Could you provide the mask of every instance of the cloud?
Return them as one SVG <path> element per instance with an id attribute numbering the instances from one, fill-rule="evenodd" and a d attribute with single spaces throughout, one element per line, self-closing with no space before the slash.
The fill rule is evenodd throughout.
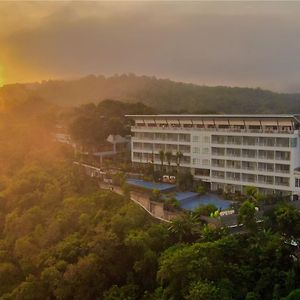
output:
<path id="1" fill-rule="evenodd" d="M 264 2 L 156 2 L 152 3 L 134 2 L 123 3 L 89 2 L 37 3 L 25 6 L 20 2 L 9 8 L 8 12 L 18 8 L 18 16 L 27 26 L 14 25 L 16 18 L 0 21 L 8 24 L 8 30 L 0 35 L 0 45 L 7 50 L 8 61 L 17 68 L 21 66 L 23 76 L 34 73 L 37 78 L 43 76 L 59 77 L 84 75 L 91 73 L 110 75 L 116 73 L 132 72 L 210 85 L 219 84 L 251 86 L 259 86 L 279 90 L 300 91 L 300 61 L 297 56 L 300 51 L 300 21 L 298 17 L 300 12 L 300 3 Z"/>

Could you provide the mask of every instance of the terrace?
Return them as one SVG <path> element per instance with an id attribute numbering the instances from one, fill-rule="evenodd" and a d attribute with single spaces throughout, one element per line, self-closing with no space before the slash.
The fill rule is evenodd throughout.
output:
<path id="1" fill-rule="evenodd" d="M 158 183 L 137 179 L 127 179 L 127 183 L 134 188 L 141 189 L 145 191 L 152 192 L 153 190 L 157 190 L 163 193 L 163 199 L 165 200 L 171 198 L 175 198 L 179 203 L 181 208 L 188 210 L 193 210 L 198 207 L 207 205 L 212 204 L 216 206 L 219 210 L 223 210 L 227 209 L 231 206 L 231 202 L 223 199 L 216 195 L 212 194 L 199 195 L 198 193 L 194 192 L 175 192 L 176 188 L 176 185 L 165 183 Z"/>

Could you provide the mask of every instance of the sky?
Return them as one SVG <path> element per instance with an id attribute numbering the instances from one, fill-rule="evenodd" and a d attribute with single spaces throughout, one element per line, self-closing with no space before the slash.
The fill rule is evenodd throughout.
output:
<path id="1" fill-rule="evenodd" d="M 149 2 L 144 1 L 138 2 L 40 1 L 30 2 L 20 1 L 1 1 L 0 6 L 0 84 L 37 81 L 45 79 L 74 78 L 91 74 L 100 74 L 108 76 L 124 73 L 134 73 L 138 75 L 147 75 L 204 85 L 220 85 L 258 87 L 285 92 L 300 92 L 300 2 L 278 1 L 237 1 L 233 2 L 219 1 L 191 2 L 187 1 Z"/>

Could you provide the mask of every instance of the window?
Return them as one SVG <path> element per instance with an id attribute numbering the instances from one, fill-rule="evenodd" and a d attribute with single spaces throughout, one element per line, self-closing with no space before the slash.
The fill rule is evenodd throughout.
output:
<path id="1" fill-rule="evenodd" d="M 295 178 L 295 187 L 300 187 L 300 178 Z"/>
<path id="2" fill-rule="evenodd" d="M 199 154 L 200 152 L 200 148 L 198 147 L 193 147 L 193 153 L 195 153 Z"/>
<path id="3" fill-rule="evenodd" d="M 202 161 L 202 165 L 205 165 L 206 166 L 210 164 L 210 161 L 207 159 L 203 159 Z"/>
<path id="4" fill-rule="evenodd" d="M 194 158 L 193 157 L 192 162 L 195 166 L 195 164 L 200 164 L 200 159 L 198 158 Z"/>
<path id="5" fill-rule="evenodd" d="M 193 136 L 193 142 L 198 142 L 199 141 L 199 137 L 197 136 Z"/>
<path id="6" fill-rule="evenodd" d="M 290 141 L 290 147 L 297 147 L 297 138 L 291 138 Z"/>
<path id="7" fill-rule="evenodd" d="M 202 150 L 202 154 L 209 154 L 209 148 L 203 148 Z"/>
<path id="8" fill-rule="evenodd" d="M 204 143 L 210 143 L 210 137 L 208 136 L 204 136 L 203 139 Z"/>

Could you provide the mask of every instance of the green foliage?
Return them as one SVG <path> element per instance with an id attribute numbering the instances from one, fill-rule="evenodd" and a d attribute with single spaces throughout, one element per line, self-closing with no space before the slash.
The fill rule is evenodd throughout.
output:
<path id="1" fill-rule="evenodd" d="M 10 105 L 13 100 L 21 102 L 31 97 L 44 99 L 57 105 L 72 106 L 79 105 L 93 101 L 96 103 L 105 99 L 118 99 L 123 101 L 134 102 L 140 101 L 162 112 L 177 113 L 213 113 L 218 112 L 235 114 L 242 113 L 250 114 L 273 113 L 299 113 L 298 94 L 292 94 L 276 93 L 258 88 L 246 88 L 219 86 L 212 87 L 172 81 L 168 79 L 160 79 L 153 77 L 143 76 L 139 76 L 132 74 L 121 74 L 109 77 L 90 75 L 86 77 L 79 79 L 67 81 L 59 80 L 50 80 L 28 85 L 18 84 L 5 86 L 0 89 L 0 98 L 11 100 L 5 101 L 6 105 Z M 108 102 L 102 106 L 107 108 L 101 112 L 104 114 L 129 113 L 133 114 L 138 113 L 142 113 L 146 114 L 150 112 L 139 103 L 139 109 L 126 112 L 121 105 L 112 109 Z"/>
<path id="2" fill-rule="evenodd" d="M 177 173 L 179 173 L 179 168 L 181 164 L 181 161 L 183 157 L 183 153 L 181 151 L 177 151 L 176 154 L 176 159 L 177 169 Z"/>
<path id="3" fill-rule="evenodd" d="M 188 190 L 192 190 L 193 188 L 193 175 L 189 173 L 179 173 L 177 176 L 177 185 L 179 189 L 184 191 Z"/>
<path id="4" fill-rule="evenodd" d="M 133 300 L 138 298 L 138 293 L 139 287 L 135 285 L 131 284 L 130 284 L 119 287 L 116 285 L 112 286 L 105 294 L 104 296 L 104 300 L 117 300 L 121 299 L 128 300 Z"/>
<path id="5" fill-rule="evenodd" d="M 279 205 L 275 211 L 275 223 L 278 230 L 285 235 L 292 238 L 299 239 L 300 239 L 300 211 L 292 206 L 291 205 L 283 204 L 284 205 Z"/>
<path id="6" fill-rule="evenodd" d="M 202 226 L 203 225 L 201 221 L 199 221 L 198 216 L 193 214 L 184 214 L 182 216 L 172 220 L 170 225 L 168 229 L 172 234 L 174 239 L 179 242 L 192 242 L 198 239 L 199 237 Z"/>
<path id="7" fill-rule="evenodd" d="M 201 195 L 205 194 L 206 192 L 205 186 L 201 184 L 199 184 L 196 188 L 196 192 L 200 194 Z"/>
<path id="8" fill-rule="evenodd" d="M 200 206 L 194 210 L 194 214 L 198 215 L 201 216 L 199 215 L 209 216 L 213 213 L 219 209 L 214 205 L 212 204 L 206 204 L 208 205 Z"/>
<path id="9" fill-rule="evenodd" d="M 159 153 L 159 157 L 161 164 L 161 172 L 163 172 L 163 168 L 165 159 L 166 158 L 165 153 L 163 150 L 160 150 Z"/>
<path id="10" fill-rule="evenodd" d="M 185 298 L 185 299 L 190 300 L 219 300 L 223 299 L 220 294 L 220 290 L 212 283 L 202 282 L 201 281 L 193 283 L 189 290 L 188 294 Z"/>
<path id="11" fill-rule="evenodd" d="M 127 183 L 123 183 L 122 187 L 123 193 L 125 198 L 129 200 L 130 198 L 130 187 Z"/>
<path id="12" fill-rule="evenodd" d="M 296 289 L 292 291 L 291 292 L 287 297 L 281 299 L 286 300 L 299 300 L 300 298 L 300 289 Z"/>
<path id="13" fill-rule="evenodd" d="M 81 106 L 74 111 L 72 117 L 69 117 L 69 130 L 73 139 L 87 151 L 104 144 L 107 138 L 110 134 L 117 135 L 115 134 L 123 135 L 130 134 L 130 121 L 124 116 L 127 114 L 138 114 L 150 112 L 154 111 L 143 104 L 139 103 L 131 104 L 113 100 L 105 100 L 97 105 L 90 103 Z"/>
<path id="14" fill-rule="evenodd" d="M 236 300 L 247 299 L 274 300 L 299 298 L 300 273 L 297 248 L 290 243 L 299 242 L 299 211 L 288 205 L 281 205 L 267 215 L 262 229 L 256 226 L 254 200 L 246 201 L 240 209 L 239 220 L 249 229 L 238 234 L 231 234 L 229 229 L 214 228 L 199 221 L 199 213 L 208 214 L 216 208 L 210 206 L 200 209 L 194 213 L 185 213 L 168 223 L 159 222 L 150 217 L 144 210 L 129 200 L 130 191 L 120 175 L 118 179 L 123 190 L 124 196 L 99 189 L 95 182 L 86 176 L 82 168 L 72 166 L 69 154 L 52 142 L 51 131 L 48 122 L 37 121 L 33 116 L 37 117 L 34 107 L 30 107 L 27 121 L 22 112 L 27 110 L 23 103 L 14 114 L 0 119 L 0 260 L 0 300 L 22 300 L 59 299 L 63 300 L 80 299 L 90 300 L 99 299 L 155 300 L 208 299 Z M 109 101 L 103 106 L 88 105 L 80 108 L 80 114 L 90 117 L 95 113 L 117 117 L 125 107 Z M 179 174 L 179 181 L 183 188 L 190 188 L 191 178 L 188 174 Z M 160 192 L 155 192 L 154 197 L 161 200 Z M 134 109 L 144 109 L 141 105 L 133 105 Z M 178 204 L 173 199 L 169 199 L 171 205 Z"/>
<path id="15" fill-rule="evenodd" d="M 247 186 L 246 189 L 246 196 L 247 194 L 250 198 L 254 198 L 255 199 L 257 197 L 258 191 L 256 187 L 252 186 Z"/>
<path id="16" fill-rule="evenodd" d="M 256 214 L 255 205 L 249 201 L 245 201 L 241 206 L 239 210 L 238 220 L 239 224 L 243 224 L 246 228 L 252 231 L 254 231 L 257 227 L 256 219 L 255 214 Z"/>
<path id="17" fill-rule="evenodd" d="M 161 194 L 160 190 L 154 189 L 153 189 L 151 193 L 150 198 L 152 201 L 160 202 L 161 200 L 162 195 Z"/>
<path id="18" fill-rule="evenodd" d="M 179 209 L 180 207 L 180 202 L 174 197 L 170 197 L 164 200 L 164 205 L 165 209 L 170 210 Z"/>
<path id="19" fill-rule="evenodd" d="M 112 176 L 112 180 L 113 184 L 119 186 L 123 186 L 126 182 L 126 177 L 124 173 L 117 173 Z"/>
<path id="20" fill-rule="evenodd" d="M 259 295 L 256 294 L 258 293 L 252 292 L 248 292 L 246 296 L 245 300 L 258 300 L 260 299 Z"/>

